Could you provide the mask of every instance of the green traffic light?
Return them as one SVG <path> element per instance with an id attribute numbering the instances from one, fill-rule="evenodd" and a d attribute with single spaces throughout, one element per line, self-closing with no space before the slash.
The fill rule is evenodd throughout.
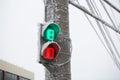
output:
<path id="1" fill-rule="evenodd" d="M 57 24 L 53 23 L 50 23 L 47 27 L 44 32 L 44 36 L 45 40 L 50 41 L 54 41 L 60 32 L 60 28 Z"/>
<path id="2" fill-rule="evenodd" d="M 55 39 L 55 31 L 52 29 L 47 29 L 45 33 L 46 37 L 47 40 L 52 41 Z"/>

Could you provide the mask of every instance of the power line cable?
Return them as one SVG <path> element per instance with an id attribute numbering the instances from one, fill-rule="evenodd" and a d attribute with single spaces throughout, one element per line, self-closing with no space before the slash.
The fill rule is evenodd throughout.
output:
<path id="1" fill-rule="evenodd" d="M 104 9 L 108 16 L 110 20 L 113 25 L 114 28 L 118 29 L 115 24 L 111 17 L 104 4 L 101 0 L 99 0 Z M 115 17 L 113 13 L 112 11 L 112 13 L 116 23 L 117 24 Z M 116 35 L 118 40 L 120 43 L 120 40 L 117 35 L 116 33 Z"/>
<path id="2" fill-rule="evenodd" d="M 104 4 L 101 0 L 99 0 L 104 9 L 110 20 L 113 25 L 113 27 L 117 29 L 117 28 L 114 22 L 111 17 Z"/>
<path id="3" fill-rule="evenodd" d="M 96 21 L 99 21 L 107 26 L 112 29 L 119 33 L 119 31 L 114 28 L 112 28 L 112 26 L 107 23 L 105 22 L 107 21 L 104 21 L 100 18 L 95 15 L 96 14 L 91 13 L 84 7 L 80 5 L 78 5 L 74 3 L 71 1 L 69 1 L 69 3 L 78 8 L 92 17 L 95 18 Z M 116 58 L 116 57 L 113 53 L 112 55 L 113 59 L 113 60 L 119 69 L 120 69 L 119 65 L 120 65 L 117 59 Z M 106 36 L 105 36 L 105 32 L 102 31 L 102 28 L 101 31 L 103 32 L 101 32 L 103 35 L 103 37 L 106 37 L 105 39 L 106 43 L 109 43 L 107 38 Z M 114 54 L 114 51 L 113 51 L 111 46 L 112 45 L 108 44 L 108 46 L 112 54 L 113 52 Z M 101 28 L 100 25 L 98 26 Z"/>
<path id="4" fill-rule="evenodd" d="M 111 7 L 110 9 L 114 19 L 115 24 L 118 25 L 116 18 L 113 12 L 113 9 Z"/>
<path id="5" fill-rule="evenodd" d="M 90 24 L 97 35 L 99 39 L 105 48 L 108 53 L 110 54 L 110 53 L 105 44 L 104 43 L 104 42 L 100 36 L 97 31 L 94 27 L 94 26 L 87 15 L 84 13 L 85 16 Z"/>
<path id="6" fill-rule="evenodd" d="M 113 42 L 109 32 L 107 28 L 103 27 L 105 30 L 108 36 L 108 37 L 112 44 L 114 49 L 116 48 Z M 97 16 L 101 15 L 99 16 L 102 17 L 99 10 L 96 5 L 92 7 L 96 7 L 98 11 L 99 15 Z M 118 51 L 115 50 L 117 54 Z M 93 1 L 94 3 L 94 0 Z M 95 2 L 95 4 L 96 4 L 96 3 Z M 93 4 L 92 3 L 92 5 L 93 5 Z M 104 26 L 104 25 L 103 24 L 103 26 Z M 118 55 L 119 55 L 119 54 L 118 53 Z"/>
<path id="7" fill-rule="evenodd" d="M 103 27 L 107 34 L 109 39 L 111 42 L 113 46 L 113 47 L 115 50 L 116 52 L 116 48 L 114 46 L 112 39 L 108 30 L 106 27 Z M 112 55 L 114 55 L 115 60 L 114 58 L 115 62 L 116 64 L 117 62 L 116 66 L 117 64 L 118 68 L 120 67 L 119 65 L 118 67 L 119 63 L 119 61 L 118 61 L 116 56 L 115 53 L 112 53 Z M 99 9 L 97 9 L 99 13 L 100 17 L 101 15 Z M 95 2 L 95 4 L 96 4 L 96 3 Z M 96 7 L 97 7 L 97 6 L 96 5 Z M 104 26 L 104 25 L 103 24 L 103 26 Z M 118 53 L 118 55 L 119 55 L 119 54 Z"/>
<path id="8" fill-rule="evenodd" d="M 107 37 L 105 35 L 104 37 L 105 33 L 104 31 L 103 31 L 101 26 L 100 23 L 99 24 L 97 20 L 95 20 L 98 26 L 98 27 L 100 30 L 103 36 L 103 37 L 106 41 L 108 43 Z M 89 7 L 93 14 L 94 13 L 95 14 L 90 3 L 87 1 L 87 3 Z M 94 10 L 96 10 L 95 7 L 94 8 L 93 6 Z M 111 53 L 110 54 L 111 56 Z"/>
<path id="9" fill-rule="evenodd" d="M 107 34 L 115 50 L 117 54 L 117 55 L 119 58 L 120 60 L 120 55 L 116 47 L 115 46 L 115 45 L 110 35 L 110 34 L 106 28 L 106 30 Z M 114 23 L 107 10 L 105 6 L 102 2 L 101 0 L 100 0 L 100 4 L 101 3 L 103 7 L 110 19 L 115 28 L 116 28 L 115 24 Z"/>
<path id="10" fill-rule="evenodd" d="M 76 7 L 86 13 L 90 16 L 94 18 L 104 24 L 108 27 L 115 31 L 116 32 L 120 34 L 120 31 L 119 31 L 112 26 L 110 24 L 103 20 L 99 17 L 98 17 L 95 15 L 94 15 L 91 13 L 84 7 L 80 5 L 78 5 L 75 3 L 71 1 L 69 1 L 70 4 Z"/>
<path id="11" fill-rule="evenodd" d="M 102 34 L 107 44 L 109 49 L 111 52 L 111 53 L 115 53 L 114 52 L 106 36 L 105 37 L 105 33 L 102 29 L 101 26 L 97 20 L 96 21 Z M 112 58 L 115 63 L 120 70 L 119 64 L 114 54 L 110 54 L 112 55 Z M 86 2 L 89 4 L 89 8 L 91 8 L 92 12 L 95 14 L 89 2 Z M 94 9 L 96 8 L 92 5 L 94 8 Z M 105 28 L 104 26 L 103 28 Z M 92 3 L 91 2 L 91 4 L 92 4 Z M 98 13 L 97 12 L 97 14 L 98 14 Z"/>
<path id="12" fill-rule="evenodd" d="M 110 2 L 107 0 L 102 0 L 105 2 L 114 9 L 118 12 L 120 13 L 120 10 Z"/>
<path id="13" fill-rule="evenodd" d="M 103 45 L 113 60 L 118 68 L 120 69 L 120 67 L 118 66 L 120 66 L 117 60 L 116 61 L 116 57 L 113 55 L 111 55 L 111 54 L 107 48 L 99 35 L 94 27 L 94 26 L 90 20 L 84 12 L 85 16 L 89 22 L 96 33 Z M 109 46 L 108 46 L 111 52 L 113 53 L 113 51 L 109 43 L 108 42 L 107 38 L 105 38 Z M 81 4 L 77 1 L 79 5 Z M 103 32 L 102 30 L 102 34 L 105 34 Z M 98 26 L 100 26 L 99 23 Z M 106 37 L 105 35 L 104 37 Z M 91 9 L 92 11 L 92 8 Z M 102 28 L 101 27 L 101 29 L 102 29 Z"/>
<path id="14" fill-rule="evenodd" d="M 111 53 L 109 51 L 105 45 L 99 34 L 97 32 L 95 28 L 94 27 L 94 26 L 86 14 L 84 12 L 85 16 L 94 30 L 99 38 L 101 42 L 107 51 L 110 55 L 112 57 Z M 79 4 L 78 0 L 77 1 L 80 6 L 80 2 Z M 93 9 L 91 8 L 90 8 L 91 10 Z M 90 6 L 89 5 L 89 7 L 90 7 Z"/>
<path id="15" fill-rule="evenodd" d="M 100 28 L 99 28 L 101 31 L 106 42 L 111 52 L 115 63 L 118 67 L 120 70 L 120 65 L 119 67 L 120 64 L 115 55 L 114 53 L 113 55 L 114 52 L 106 36 L 105 35 L 105 34 L 100 26 L 100 25 L 97 21 L 97 23 Z M 108 37 L 112 43 L 112 41 L 110 35 L 106 27 L 105 28 L 103 24 L 103 27 L 105 30 L 108 36 Z M 99 11 L 99 9 L 97 14 L 97 10 L 96 12 L 95 7 L 92 2 L 93 1 L 89 0 L 91 1 L 91 5 L 92 5 L 95 11 L 98 16 L 100 15 L 101 18 L 101 16 Z M 91 8 L 92 12 L 95 12 L 92 10 Z M 113 42 L 112 44 L 114 45 Z M 97 9 L 97 6 L 96 7 Z M 98 15 L 98 13 L 99 13 L 99 14 Z M 115 47 L 115 49 L 116 49 L 116 48 Z"/>
<path id="16" fill-rule="evenodd" d="M 110 52 L 109 51 L 104 43 L 104 42 L 100 36 L 92 23 L 89 18 L 85 13 L 84 11 L 84 14 L 91 26 L 97 35 L 99 39 L 105 48 L 108 53 L 110 54 Z M 76 0 L 79 5 L 80 5 L 79 1 L 77 0 Z"/>
<path id="17" fill-rule="evenodd" d="M 119 28 L 119 24 L 118 24 L 115 16 L 113 12 L 113 10 L 114 9 L 110 8 L 112 14 L 115 22 L 116 24 L 117 25 L 118 25 L 117 29 L 120 30 Z M 120 43 L 120 39 L 118 34 L 116 34 L 117 38 L 119 41 Z"/>
<path id="18" fill-rule="evenodd" d="M 94 30 L 99 38 L 101 42 L 111 57 L 112 59 L 113 57 L 105 45 L 102 39 L 99 34 L 98 35 L 96 28 L 95 30 L 94 26 L 86 14 L 84 13 L 85 16 Z M 77 1 L 79 0 L 76 0 L 78 4 L 79 5 L 81 4 Z M 90 8 L 91 10 L 93 9 L 91 8 Z"/>

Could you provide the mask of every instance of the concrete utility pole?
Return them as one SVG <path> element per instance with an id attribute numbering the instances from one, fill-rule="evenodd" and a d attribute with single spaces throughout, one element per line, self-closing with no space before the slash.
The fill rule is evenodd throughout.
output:
<path id="1" fill-rule="evenodd" d="M 44 0 L 45 4 L 45 22 L 47 22 L 51 21 L 58 24 L 60 26 L 61 30 L 61 32 L 59 36 L 56 40 L 60 46 L 61 48 L 60 54 L 59 55 L 56 60 L 51 64 L 53 65 L 47 64 L 43 65 L 47 68 L 46 71 L 45 76 L 45 80 L 71 80 L 71 73 L 70 66 L 71 50 L 70 52 L 71 48 L 71 41 L 69 37 L 69 19 L 68 8 L 69 0 Z"/>

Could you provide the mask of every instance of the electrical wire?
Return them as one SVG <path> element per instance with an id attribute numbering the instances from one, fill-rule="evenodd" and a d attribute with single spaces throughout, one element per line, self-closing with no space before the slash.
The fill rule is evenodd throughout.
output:
<path id="1" fill-rule="evenodd" d="M 107 52 L 108 52 L 111 57 L 112 57 L 111 53 L 109 51 L 106 46 L 104 42 L 100 36 L 97 31 L 94 27 L 94 26 L 86 14 L 84 13 L 85 16 L 90 24 L 97 35 L 99 39 L 105 48 Z M 77 0 L 76 0 L 79 5 L 80 5 L 79 1 Z M 92 9 L 91 8 L 91 10 L 92 10 Z"/>
<path id="2" fill-rule="evenodd" d="M 117 29 L 117 28 L 114 22 L 111 17 L 104 4 L 101 0 L 99 0 L 104 9 L 110 20 L 113 25 L 113 27 Z"/>
<path id="3" fill-rule="evenodd" d="M 109 43 L 107 38 L 106 38 L 105 34 L 100 26 L 101 25 L 97 22 L 98 25 L 101 32 L 102 33 L 105 40 L 107 44 L 109 49 L 110 49 L 111 53 L 114 53 L 113 52 L 113 51 Z M 118 67 L 120 70 L 118 63 L 117 61 L 116 63 L 116 57 L 112 54 L 112 58 L 115 63 Z M 93 12 L 92 8 L 90 4 L 91 3 L 88 3 L 92 11 Z M 95 10 L 95 7 L 94 8 Z M 94 14 L 95 14 L 95 13 L 94 12 Z"/>
<path id="4" fill-rule="evenodd" d="M 102 0 L 105 2 L 114 9 L 118 12 L 120 13 L 120 10 L 115 6 L 107 0 Z"/>
<path id="5" fill-rule="evenodd" d="M 75 3 L 71 1 L 69 1 L 70 4 L 76 7 L 84 12 L 90 16 L 94 18 L 105 25 L 110 28 L 116 32 L 120 34 L 120 31 L 119 31 L 112 26 L 110 24 L 103 20 L 99 17 L 98 17 L 95 15 L 89 12 L 84 6 L 78 5 Z"/>
<path id="6" fill-rule="evenodd" d="M 105 32 L 103 32 L 103 31 L 100 24 L 99 25 L 98 21 L 96 21 L 102 34 L 103 34 L 103 36 L 111 52 L 111 53 L 115 53 L 114 52 L 106 36 L 105 37 Z M 89 5 L 93 13 L 95 14 L 93 10 L 92 9 L 92 8 L 93 7 L 95 11 L 98 16 L 100 15 L 100 12 L 98 10 L 99 14 L 97 12 L 95 8 L 96 7 L 97 9 L 97 6 L 94 6 L 91 0 L 89 1 L 91 1 L 91 5 L 89 3 Z M 118 65 L 120 65 L 115 55 L 116 54 L 112 54 L 112 57 L 115 63 L 118 67 L 120 70 L 120 66 Z M 112 40 L 108 31 L 106 27 L 105 28 L 103 24 L 103 27 L 107 34 L 109 39 L 110 39 L 111 43 L 112 41 Z M 112 44 L 114 45 L 113 42 Z M 114 48 L 116 49 L 115 46 Z M 92 5 L 92 7 L 90 6 Z"/>
<path id="7" fill-rule="evenodd" d="M 100 36 L 97 31 L 94 27 L 94 26 L 86 14 L 84 13 L 85 16 L 90 24 L 97 35 L 99 39 L 105 48 L 108 53 L 110 54 L 110 53 L 106 46 L 104 42 Z"/>
<path id="8" fill-rule="evenodd" d="M 113 10 L 114 9 L 110 8 L 112 14 L 115 22 L 118 26 L 117 29 L 120 30 L 119 28 L 119 24 L 118 24 L 115 16 L 113 12 Z M 120 43 L 120 39 L 118 34 L 116 34 L 118 40 Z"/>
<path id="9" fill-rule="evenodd" d="M 111 58 L 114 58 L 114 60 L 116 60 L 116 58 L 113 56 L 111 54 L 105 45 L 99 34 L 97 33 L 96 29 L 94 28 L 94 26 L 90 20 L 84 12 L 85 16 L 94 30 L 95 31 L 101 42 L 111 57 Z M 106 37 L 104 37 L 108 43 L 108 41 Z M 113 49 L 109 46 L 109 49 Z M 77 0 L 77 2 L 80 5 L 80 3 L 78 2 L 78 0 Z M 100 24 L 97 25 L 100 27 Z M 117 64 L 119 63 L 116 63 L 116 65 L 118 66 Z M 102 34 L 105 34 L 102 32 Z M 113 52 L 113 50 L 110 51 Z M 92 8 L 91 8 L 92 11 Z M 89 5 L 90 5 L 90 4 Z M 90 6 L 89 6 L 90 7 Z M 102 28 L 101 28 L 102 29 Z"/>
<path id="10" fill-rule="evenodd" d="M 99 0 L 104 9 L 108 16 L 110 20 L 113 25 L 113 27 L 117 29 L 117 28 L 114 22 L 111 17 L 104 4 L 101 0 Z M 120 40 L 117 35 L 116 33 L 116 35 L 118 40 L 120 43 Z M 114 15 L 112 11 L 112 13 L 115 20 L 116 20 Z M 117 22 L 116 23 L 117 25 Z"/>
<path id="11" fill-rule="evenodd" d="M 107 37 L 103 35 L 105 35 L 105 33 L 102 29 L 100 23 L 98 23 L 97 19 L 96 21 L 98 26 L 103 36 L 104 39 L 105 37 L 106 42 L 108 42 Z M 87 3 L 89 7 L 93 14 L 94 13 L 95 14 L 90 3 L 87 1 Z M 111 56 L 111 53 L 108 54 Z M 94 9 L 95 11 L 95 8 Z"/>
<path id="12" fill-rule="evenodd" d="M 117 21 L 113 12 L 113 9 L 111 7 L 110 9 L 114 19 L 115 24 L 117 25 Z"/>
<path id="13" fill-rule="evenodd" d="M 103 37 L 110 51 L 112 56 L 111 57 L 120 71 L 120 62 L 117 59 L 116 55 L 115 55 L 115 53 L 113 49 L 114 48 L 114 46 L 111 46 L 111 43 L 109 41 L 111 41 L 109 32 L 108 32 L 106 27 L 104 27 L 104 25 L 111 27 L 109 25 L 106 25 L 107 24 L 101 21 L 103 19 L 99 18 L 95 15 L 95 12 L 93 11 L 93 8 L 96 10 L 95 7 L 93 6 L 93 8 L 91 7 L 91 4 L 90 7 L 91 7 L 91 10 L 94 14 L 90 13 L 87 9 L 80 5 L 77 5 L 76 4 L 70 1 L 70 4 L 74 5 L 76 7 L 82 10 L 83 11 L 91 16 L 94 18 L 94 17 L 101 32 L 101 33 L 103 35 Z M 103 25 L 104 30 L 102 29 L 102 27 L 98 21 L 102 22 L 102 25 Z M 96 14 L 99 16 L 98 14 L 97 11 L 96 11 Z M 118 32 L 120 32 L 117 30 Z M 105 24 L 103 25 L 103 24 Z M 115 29 L 114 29 L 115 30 Z M 107 36 L 108 35 L 108 36 Z M 109 39 L 109 40 L 108 39 Z"/>
<path id="14" fill-rule="evenodd" d="M 94 27 L 94 26 L 87 15 L 86 15 L 84 11 L 84 14 L 91 26 L 97 35 L 99 39 L 105 48 L 108 53 L 110 54 L 110 53 L 105 44 L 104 43 L 104 42 L 100 36 L 97 31 Z M 79 1 L 77 0 L 76 0 L 79 5 L 80 5 Z"/>
<path id="15" fill-rule="evenodd" d="M 103 35 L 105 35 L 105 31 L 104 33 L 103 31 L 100 24 L 97 22 L 97 19 L 96 21 L 99 27 L 100 27 L 101 33 L 102 33 L 105 40 L 107 44 L 109 49 L 110 49 L 111 52 L 112 53 L 109 52 L 107 48 L 107 50 L 113 60 L 119 69 L 120 69 L 119 65 L 120 65 L 115 55 L 114 54 L 110 54 L 113 53 L 114 53 L 114 52 L 106 36 Z M 103 27 L 104 27 L 106 32 L 109 37 L 110 41 L 112 41 L 111 37 L 107 29 L 106 27 L 105 29 L 105 27 L 102 23 Z M 92 5 L 97 14 L 98 15 L 97 11 L 93 5 L 91 1 L 91 3 Z M 79 4 L 78 0 L 77 1 L 80 6 L 80 2 Z M 100 12 L 98 10 L 99 14 L 100 16 Z M 91 6 L 91 9 L 93 12 L 92 8 Z M 90 8 L 90 3 L 89 6 Z M 88 17 L 87 19 L 89 20 Z M 96 6 L 96 8 L 97 8 L 97 7 Z M 91 23 L 90 22 L 90 24 L 91 24 Z M 113 45 L 114 45 L 114 44 L 113 43 Z M 104 45 L 104 47 L 105 47 L 105 46 Z"/>
<path id="16" fill-rule="evenodd" d="M 108 31 L 107 29 L 107 33 L 110 40 L 117 54 L 117 55 L 119 58 L 120 60 L 120 55 L 116 47 L 115 46 L 115 45 L 111 37 L 109 32 Z M 102 2 L 101 0 L 100 1 L 100 2 L 105 10 L 107 14 L 109 17 L 109 18 L 114 26 L 116 25 L 114 23 L 108 12 L 105 6 Z M 116 27 L 115 26 L 115 28 L 116 28 Z"/>
<path id="17" fill-rule="evenodd" d="M 114 44 L 111 37 L 109 32 L 106 27 L 103 27 L 105 31 L 107 34 L 107 35 L 113 46 L 114 47 Z M 100 14 L 100 17 L 102 17 L 99 10 L 97 9 L 98 11 L 97 15 L 99 13 L 98 17 Z M 96 7 L 98 6 L 92 6 L 94 7 L 98 8 Z M 113 49 L 117 50 L 116 49 L 116 48 Z M 95 4 L 96 4 L 96 3 L 95 2 Z M 92 3 L 92 5 L 93 5 L 93 4 Z M 104 25 L 103 24 L 103 26 L 104 26 Z M 115 53 L 114 54 L 115 56 Z M 119 54 L 118 55 L 119 57 Z M 116 59 L 117 59 L 117 58 L 116 57 Z"/>

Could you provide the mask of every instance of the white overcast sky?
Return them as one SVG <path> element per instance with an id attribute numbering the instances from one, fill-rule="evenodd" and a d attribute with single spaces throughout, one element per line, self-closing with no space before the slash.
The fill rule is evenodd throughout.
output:
<path id="1" fill-rule="evenodd" d="M 0 59 L 7 61 L 11 63 L 19 66 L 31 71 L 35 73 L 35 80 L 44 80 L 44 67 L 40 64 L 38 64 L 37 60 L 39 51 L 38 48 L 39 39 L 38 34 L 39 28 L 39 24 L 44 22 L 44 5 L 43 0 L 0 0 Z M 71 64 L 71 68 L 72 80 L 120 80 L 120 72 L 102 44 L 94 31 L 88 22 L 83 13 L 83 12 L 74 7 L 70 5 L 69 6 L 69 18 L 70 24 L 69 22 L 70 30 L 70 35 L 72 42 L 73 49 L 72 53 Z M 118 49 L 120 53 L 120 44 L 117 40 L 114 31 L 111 31 L 112 34 L 116 42 L 117 49 Z M 115 10 L 114 12 L 117 22 L 117 27 L 120 23 L 120 14 L 118 14 Z M 102 15 L 106 21 L 110 22 L 105 13 L 101 8 Z M 118 7 L 120 7 L 120 3 L 116 0 L 109 0 Z M 84 7 L 88 8 L 85 2 L 85 0 L 79 0 L 80 4 L 86 6 Z M 95 26 L 96 28 L 97 26 L 94 21 L 94 19 L 90 18 L 93 22 Z M 97 5 L 100 7 L 98 2 Z M 108 9 L 110 9 L 108 5 Z"/>

